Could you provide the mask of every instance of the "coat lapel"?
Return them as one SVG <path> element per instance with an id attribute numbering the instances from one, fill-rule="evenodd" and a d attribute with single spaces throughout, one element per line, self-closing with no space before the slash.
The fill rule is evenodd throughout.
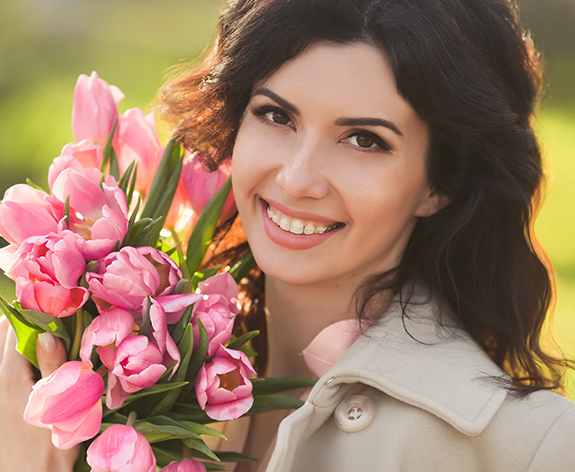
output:
<path id="1" fill-rule="evenodd" d="M 438 307 L 434 301 L 421 294 L 414 296 L 403 314 L 399 303 L 394 302 L 382 320 L 357 340 L 328 373 L 320 379 L 307 400 L 322 409 L 334 403 L 335 397 L 340 397 L 336 392 L 346 385 L 360 383 L 374 387 L 399 400 L 427 411 L 442 419 L 464 434 L 472 436 L 481 433 L 489 423 L 506 397 L 507 392 L 494 378 L 508 378 L 504 372 L 496 366 L 482 349 L 462 330 L 453 326 L 438 326 L 437 319 Z"/>

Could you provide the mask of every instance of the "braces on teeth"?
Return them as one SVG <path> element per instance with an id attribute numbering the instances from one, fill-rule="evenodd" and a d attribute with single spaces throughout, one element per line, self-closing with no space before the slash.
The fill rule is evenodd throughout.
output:
<path id="1" fill-rule="evenodd" d="M 275 214 L 268 204 L 267 209 L 267 215 L 274 223 L 284 231 L 299 235 L 303 234 L 308 235 L 317 234 L 321 234 L 334 229 L 338 226 L 338 223 L 327 227 L 321 226 L 315 227 L 311 222 L 304 225 L 302 221 L 298 219 L 291 219 L 286 216 L 281 217 Z"/>

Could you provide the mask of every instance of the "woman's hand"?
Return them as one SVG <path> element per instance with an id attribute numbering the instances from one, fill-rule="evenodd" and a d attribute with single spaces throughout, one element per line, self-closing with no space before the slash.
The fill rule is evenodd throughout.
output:
<path id="1" fill-rule="evenodd" d="M 65 451 L 56 449 L 51 442 L 51 431 L 44 429 L 29 425 L 23 421 L 23 415 L 34 381 L 33 371 L 30 364 L 16 349 L 16 336 L 7 319 L 3 315 L 0 319 L 0 469 L 4 472 L 65 472 L 72 471 L 74 463 L 79 453 L 79 446 Z M 61 341 L 48 333 L 41 334 L 37 343 L 38 362 L 43 377 L 48 376 L 66 361 L 66 353 Z"/>

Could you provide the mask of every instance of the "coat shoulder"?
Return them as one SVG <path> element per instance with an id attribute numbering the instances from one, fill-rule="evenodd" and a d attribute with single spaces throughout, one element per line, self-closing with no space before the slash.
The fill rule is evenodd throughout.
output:
<path id="1" fill-rule="evenodd" d="M 517 399 L 509 395 L 495 416 L 490 426 L 485 432 L 486 437 L 505 439 L 508 446 L 518 443 L 523 451 L 523 458 L 529 458 L 529 463 L 525 469 L 529 472 L 550 472 L 560 470 L 575 470 L 575 402 L 568 399 L 556 393 L 548 391 L 539 391 L 531 394 L 525 398 Z M 509 457 L 511 447 L 501 448 L 500 453 Z"/>

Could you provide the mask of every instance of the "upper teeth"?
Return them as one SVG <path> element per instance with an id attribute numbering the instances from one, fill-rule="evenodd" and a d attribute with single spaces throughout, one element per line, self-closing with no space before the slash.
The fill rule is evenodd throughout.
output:
<path id="1" fill-rule="evenodd" d="M 303 234 L 307 235 L 324 233 L 327 229 L 325 226 L 319 225 L 315 225 L 309 222 L 304 223 L 301 219 L 294 219 L 282 214 L 268 206 L 267 213 L 270 219 L 283 230 L 295 234 Z"/>

